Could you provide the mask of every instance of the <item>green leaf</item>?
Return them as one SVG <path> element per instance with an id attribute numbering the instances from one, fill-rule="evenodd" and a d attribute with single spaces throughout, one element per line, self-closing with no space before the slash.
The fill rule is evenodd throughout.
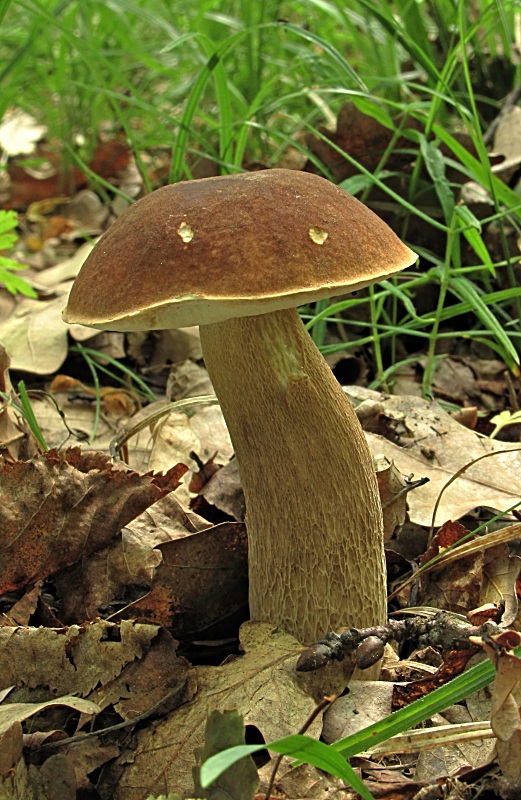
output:
<path id="1" fill-rule="evenodd" d="M 463 205 L 456 205 L 455 212 L 458 222 L 463 234 L 477 256 L 495 277 L 495 268 L 489 252 L 481 237 L 481 223 L 467 206 Z"/>
<path id="2" fill-rule="evenodd" d="M 506 205 L 517 217 L 521 218 L 521 198 L 508 185 L 504 183 L 477 159 L 459 142 L 449 133 L 437 124 L 433 124 L 433 130 L 437 137 L 447 145 L 452 151 L 458 160 L 467 168 L 473 179 L 485 188 L 490 190 L 492 188 L 498 200 Z"/>
<path id="3" fill-rule="evenodd" d="M 240 759 L 266 748 L 277 753 L 299 759 L 343 780 L 359 793 L 366 800 L 374 800 L 373 796 L 362 781 L 343 757 L 329 746 L 303 735 L 296 734 L 279 739 L 266 745 L 245 745 L 229 749 L 216 755 L 204 762 L 201 769 L 201 784 L 203 788 L 208 786 Z"/>
<path id="4" fill-rule="evenodd" d="M 255 764 L 251 758 L 242 757 L 236 760 L 218 774 L 214 774 L 212 780 L 206 781 L 202 778 L 206 773 L 206 764 L 214 758 L 218 758 L 223 755 L 237 749 L 244 750 L 245 731 L 243 718 L 237 710 L 224 711 L 214 710 L 209 713 L 206 724 L 204 747 L 196 750 L 196 759 L 203 764 L 194 769 L 194 787 L 196 796 L 203 796 L 209 800 L 253 800 L 259 785 L 259 781 Z M 206 789 L 203 795 L 202 789 Z"/>
<path id="5" fill-rule="evenodd" d="M 351 194 L 355 194 L 374 185 L 374 181 L 370 175 L 358 174 L 342 181 L 339 185 L 343 190 Z"/>

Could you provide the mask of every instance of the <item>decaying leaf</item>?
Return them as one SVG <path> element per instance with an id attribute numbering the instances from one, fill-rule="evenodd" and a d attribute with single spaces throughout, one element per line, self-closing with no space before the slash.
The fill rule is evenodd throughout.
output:
<path id="1" fill-rule="evenodd" d="M 435 524 L 440 525 L 448 519 L 458 519 L 479 506 L 504 511 L 514 505 L 521 495 L 521 450 L 519 446 L 512 446 L 492 440 L 460 425 L 435 402 L 430 403 L 418 397 L 387 396 L 356 386 L 344 389 L 355 406 L 366 400 L 374 401 L 379 411 L 372 419 L 364 418 L 363 425 L 371 451 L 375 455 L 384 454 L 402 474 L 429 478 L 429 482 L 408 494 L 409 516 L 412 522 L 425 527 L 430 527 L 436 502 L 444 487 L 457 472 L 470 462 L 488 453 L 494 454 L 474 464 L 444 490 L 437 508 Z"/>
<path id="2" fill-rule="evenodd" d="M 181 539 L 193 533 L 210 528 L 211 524 L 191 512 L 185 512 L 174 493 L 170 493 L 147 509 L 122 529 L 121 536 L 116 537 L 107 545 L 80 562 L 55 574 L 53 578 L 60 604 L 60 617 L 64 623 L 72 624 L 79 619 L 94 619 L 100 607 L 110 607 L 114 600 L 124 597 L 130 602 L 145 593 L 152 584 L 157 569 L 163 558 L 159 545 Z M 119 603 L 112 610 L 122 611 Z M 181 572 L 179 589 L 183 584 L 183 576 Z M 134 585 L 140 591 L 135 597 Z"/>
<path id="3" fill-rule="evenodd" d="M 31 456 L 36 450 L 34 444 L 27 441 L 20 418 L 16 415 L 8 400 L 0 396 L 0 451 L 10 459 L 15 460 L 20 457 L 21 452 L 28 447 L 32 449 Z M 10 359 L 4 346 L 0 343 L 0 392 L 8 397 L 12 396 L 13 389 L 9 375 Z"/>
<path id="4" fill-rule="evenodd" d="M 500 767 L 506 779 L 515 787 L 519 787 L 521 779 L 521 661 L 509 647 L 500 646 L 496 647 L 483 641 L 483 646 L 487 654 L 496 665 L 496 674 L 491 687 L 491 697 L 490 722 L 492 730 L 497 739 L 496 748 Z M 510 632 L 506 631 L 497 637 L 492 637 L 493 640 L 507 638 Z M 519 644 L 519 634 L 513 634 L 517 644 Z"/>
<path id="5" fill-rule="evenodd" d="M 502 626 L 507 627 L 513 623 L 517 616 L 519 604 L 516 592 L 516 585 L 521 566 L 521 560 L 519 556 L 511 552 L 507 544 L 500 544 L 484 552 L 483 581 L 481 603 L 492 603 L 498 606 L 503 603 L 505 608 L 501 618 Z"/>
<path id="6" fill-rule="evenodd" d="M 8 703 L 0 706 L 0 736 L 5 734 L 15 723 L 20 723 L 33 716 L 53 706 L 60 706 L 64 705 L 69 707 L 84 714 L 92 716 L 100 712 L 100 708 L 97 704 L 85 699 L 69 695 L 46 701 L 37 703 Z"/>
<path id="7" fill-rule="evenodd" d="M 422 578 L 422 604 L 462 614 L 466 613 L 468 609 L 479 607 L 482 601 L 483 566 L 484 554 L 481 550 L 477 550 L 440 569 L 434 568 L 432 572 Z M 461 538 L 469 533 L 460 523 L 450 521 L 443 524 L 435 534 L 429 548 L 420 560 L 420 566 L 426 563 L 450 546 L 459 542 Z"/>
<path id="8" fill-rule="evenodd" d="M 128 663 L 122 671 L 113 679 L 90 692 L 89 698 L 104 709 L 108 706 L 113 706 L 115 711 L 125 720 L 133 720 L 159 703 L 163 714 L 192 699 L 196 689 L 196 672 L 185 658 L 176 656 L 178 642 L 165 631 L 160 629 L 140 658 Z M 172 695 L 165 700 L 171 691 Z"/>
<path id="9" fill-rule="evenodd" d="M 210 477 L 201 489 L 199 493 L 207 502 L 226 514 L 238 521 L 244 521 L 245 515 L 245 501 L 240 480 L 238 463 L 236 459 L 232 459 Z"/>
<path id="10" fill-rule="evenodd" d="M 53 300 L 41 301 L 26 297 L 20 301 L 11 317 L 0 324 L 0 338 L 9 353 L 12 368 L 40 375 L 51 374 L 60 368 L 66 357 L 68 348 L 67 335 L 67 327 L 60 316 L 66 303 L 66 296 L 62 295 Z"/>
<path id="11" fill-rule="evenodd" d="M 150 505 L 177 487 L 186 467 L 178 465 L 163 475 L 141 475 L 132 471 L 115 467 L 108 456 L 93 452 L 82 453 L 78 447 L 59 452 L 52 450 L 27 462 L 0 463 L 0 593 L 32 583 L 82 559 L 108 544 L 121 529 Z"/>
<path id="12" fill-rule="evenodd" d="M 151 591 L 132 606 L 132 613 L 140 613 L 152 621 L 164 625 L 177 637 L 195 636 L 197 632 L 212 637 L 223 635 L 223 626 L 228 621 L 236 622 L 240 617 L 245 618 L 247 603 L 247 543 L 245 526 L 241 523 L 223 523 L 199 532 L 157 546 L 163 557 L 157 569 Z"/>
<path id="13" fill-rule="evenodd" d="M 14 722 L 0 738 L 0 800 L 51 800 L 76 800 L 78 787 L 73 762 L 69 757 L 61 754 L 52 755 L 39 767 L 32 765 L 27 766 L 22 756 L 22 729 L 19 722 Z"/>
<path id="14" fill-rule="evenodd" d="M 384 540 L 388 541 L 399 532 L 406 520 L 408 504 L 407 499 L 407 482 L 402 474 L 397 470 L 396 466 L 384 458 L 376 459 L 378 488 L 382 505 L 384 529 Z"/>
<path id="15" fill-rule="evenodd" d="M 44 688 L 54 694 L 61 695 L 76 693 L 86 697 L 99 684 L 103 685 L 113 680 L 127 665 L 144 656 L 158 632 L 157 626 L 124 621 L 119 625 L 105 621 L 99 620 L 90 624 L 60 629 L 21 627 L 0 627 L 0 688 L 11 686 L 16 687 L 10 695 L 11 700 L 29 697 L 32 689 Z"/>
<path id="16" fill-rule="evenodd" d="M 142 787 L 146 786 L 150 794 L 155 795 L 174 791 L 190 798 L 193 787 L 192 769 L 195 765 L 194 750 L 202 744 L 208 711 L 212 709 L 237 709 L 244 719 L 246 725 L 255 725 L 266 741 L 298 731 L 315 706 L 315 702 L 299 685 L 295 677 L 295 657 L 301 647 L 294 638 L 267 624 L 249 623 L 241 627 L 241 639 L 245 655 L 219 667 L 197 667 L 198 693 L 192 702 L 183 705 L 170 717 L 159 722 L 155 727 L 140 731 L 137 735 L 136 749 L 120 761 L 123 771 L 114 796 L 115 800 L 142 800 Z M 320 734 L 321 724 L 318 719 L 308 732 L 312 737 Z M 324 693 L 328 693 L 331 689 L 324 684 Z M 326 682 L 331 676 L 322 678 Z"/>

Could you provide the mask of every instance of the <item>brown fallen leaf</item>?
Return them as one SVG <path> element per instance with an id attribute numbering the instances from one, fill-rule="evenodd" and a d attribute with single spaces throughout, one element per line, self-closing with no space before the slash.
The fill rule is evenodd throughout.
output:
<path id="1" fill-rule="evenodd" d="M 66 187 L 74 192 L 88 183 L 84 173 L 78 168 L 69 169 L 62 157 L 55 147 L 42 142 L 37 145 L 36 157 L 49 166 L 49 173 L 35 178 L 34 169 L 31 173 L 25 169 L 22 160 L 19 164 L 17 159 L 9 159 L 8 170 L 11 181 L 11 190 L 8 204 L 10 208 L 21 209 L 38 200 L 47 200 L 63 193 Z M 130 154 L 128 143 L 115 139 L 99 142 L 89 166 L 91 171 L 108 179 L 114 177 L 129 164 Z M 66 167 L 68 174 L 64 175 Z"/>
<path id="2" fill-rule="evenodd" d="M 128 523 L 153 503 L 177 487 L 187 468 L 179 463 L 164 475 L 140 475 L 136 472 L 115 467 L 108 456 L 94 452 L 81 452 L 79 447 L 61 451 L 52 450 L 27 462 L 0 463 L 0 527 L 3 537 L 0 553 L 0 594 L 34 582 L 78 561 L 103 547 Z"/>
<path id="3" fill-rule="evenodd" d="M 376 459 L 378 488 L 382 505 L 384 529 L 384 541 L 388 541 L 399 533 L 406 520 L 408 504 L 407 499 L 407 482 L 404 476 L 399 472 L 394 464 L 384 459 Z"/>
<path id="4" fill-rule="evenodd" d="M 491 642 L 478 640 L 496 668 L 496 674 L 490 689 L 491 699 L 490 722 L 493 733 L 497 738 L 496 749 L 500 767 L 510 785 L 518 790 L 521 780 L 521 660 L 513 653 L 513 648 L 519 645 L 519 633 L 507 630 L 491 637 Z"/>
<path id="5" fill-rule="evenodd" d="M 392 709 L 393 711 L 406 706 L 412 702 L 425 696 L 433 690 L 442 686 L 453 678 L 460 674 L 465 668 L 470 658 L 476 653 L 476 647 L 471 647 L 467 650 L 456 650 L 452 651 L 448 654 L 440 668 L 433 675 L 401 685 L 396 683 L 393 690 L 393 698 Z"/>
<path id="6" fill-rule="evenodd" d="M 67 357 L 68 349 L 68 333 L 67 326 L 63 321 L 61 315 L 67 299 L 66 294 L 62 293 L 53 300 L 40 300 L 26 297 L 17 301 L 16 309 L 11 316 L 0 323 L 0 338 L 9 353 L 12 368 L 36 374 L 45 375 L 51 374 L 58 370 Z"/>
<path id="7" fill-rule="evenodd" d="M 421 604 L 446 610 L 456 613 L 465 614 L 469 609 L 478 607 L 481 603 L 481 590 L 483 582 L 483 572 L 484 552 L 477 550 L 442 568 L 433 570 L 420 578 L 421 586 Z M 441 526 L 434 536 L 428 549 L 420 559 L 420 566 L 426 564 L 447 548 L 459 542 L 461 538 L 469 534 L 463 525 L 457 522 L 448 521 Z"/>
<path id="8" fill-rule="evenodd" d="M 84 697 L 90 694 L 98 685 L 102 686 L 115 679 L 126 666 L 143 657 L 150 648 L 158 633 L 157 626 L 124 621 L 119 625 L 105 621 L 100 620 L 90 624 L 59 629 L 20 627 L 0 627 L 0 688 L 15 686 L 9 697 L 11 704 L 21 698 L 28 699 L 33 691 L 44 689 L 56 695 L 62 695 L 76 693 Z"/>
<path id="9" fill-rule="evenodd" d="M 451 478 L 462 468 L 475 459 L 489 453 L 492 455 L 474 464 L 443 491 L 440 504 L 437 508 L 435 524 L 440 525 L 448 519 L 458 519 L 478 507 L 486 507 L 504 511 L 514 505 L 521 495 L 521 448 L 492 440 L 460 425 L 436 403 L 409 396 L 389 396 L 356 386 L 351 386 L 344 389 L 355 406 L 366 400 L 374 401 L 380 411 L 373 420 L 363 419 L 363 425 L 370 448 L 374 455 L 384 454 L 402 474 L 429 478 L 429 482 L 408 494 L 409 516 L 412 522 L 425 527 L 430 527 L 437 498 Z"/>
<path id="10" fill-rule="evenodd" d="M 4 779 L 13 769 L 20 758 L 22 753 L 23 741 L 23 733 L 20 721 L 18 720 L 9 725 L 4 731 L 0 731 L 0 779 Z"/>
<path id="11" fill-rule="evenodd" d="M 29 624 L 29 620 L 37 608 L 40 597 L 42 585 L 42 581 L 39 581 L 17 601 L 14 604 L 9 610 L 8 615 L 3 614 L 0 618 L 0 626 L 10 625 L 8 626 L 18 625 L 25 626 Z"/>
<path id="12" fill-rule="evenodd" d="M 3 398 L 3 394 L 9 398 L 14 395 L 13 389 L 9 375 L 10 359 L 4 346 L 0 343 L 0 392 L 2 396 L 0 400 L 0 454 L 9 460 L 16 460 L 21 457 L 29 457 L 37 453 L 37 448 L 33 438 L 29 436 L 27 427 L 20 415 L 16 414 L 9 400 Z"/>
<path id="13" fill-rule="evenodd" d="M 178 643 L 167 631 L 160 629 L 148 648 L 144 652 L 141 657 L 127 664 L 123 670 L 113 679 L 102 685 L 89 694 L 89 699 L 97 704 L 102 710 L 111 705 L 123 720 L 133 720 L 161 702 L 170 691 L 176 688 L 181 681 L 182 687 L 161 707 L 156 716 L 163 715 L 179 705 L 192 699 L 196 691 L 196 671 L 184 657 L 178 657 L 176 653 Z"/>
<path id="14" fill-rule="evenodd" d="M 336 147 L 334 147 L 325 139 L 309 135 L 307 139 L 308 147 L 332 173 L 337 181 L 345 179 L 359 172 L 356 166 L 342 157 L 337 148 L 344 150 L 372 173 L 380 163 L 382 158 L 395 134 L 391 127 L 386 127 L 375 118 L 359 110 L 353 101 L 342 105 L 338 114 L 336 132 L 321 130 Z M 411 163 L 411 156 L 408 148 L 408 140 L 399 136 L 386 163 L 386 169 L 401 171 Z M 306 167 L 315 172 L 315 168 L 309 161 Z M 407 127 L 415 126 L 414 120 L 408 120 Z"/>
<path id="15" fill-rule="evenodd" d="M 20 723 L 41 712 L 53 706 L 66 706 L 87 715 L 91 716 L 99 713 L 100 709 L 98 705 L 88 700 L 70 695 L 36 703 L 8 703 L 0 706 L 0 735 L 4 734 L 16 723 Z"/>
<path id="16" fill-rule="evenodd" d="M 103 606 L 103 613 L 121 611 L 121 598 L 125 598 L 127 604 L 144 594 L 152 584 L 156 570 L 163 558 L 158 545 L 178 539 L 211 527 L 211 524 L 191 512 L 185 512 L 174 493 L 170 493 L 147 509 L 132 521 L 104 547 L 79 562 L 56 573 L 53 577 L 59 603 L 61 620 L 68 625 L 96 617 Z"/>
<path id="17" fill-rule="evenodd" d="M 300 728 L 315 706 L 315 701 L 300 686 L 295 676 L 295 657 L 300 649 L 299 643 L 292 637 L 268 624 L 248 623 L 241 627 L 241 640 L 245 655 L 218 667 L 197 667 L 198 692 L 193 700 L 176 709 L 176 713 L 137 733 L 134 750 L 124 754 L 118 762 L 123 769 L 118 785 L 113 794 L 114 800 L 143 800 L 143 786 L 149 794 L 164 794 L 175 790 L 180 796 L 192 797 L 192 769 L 195 765 L 194 750 L 203 743 L 208 709 L 238 709 L 246 724 L 256 726 L 266 741 L 295 732 Z M 308 731 L 309 736 L 320 736 L 321 722 L 317 719 Z M 332 679 L 330 675 L 322 677 L 324 695 L 332 690 L 326 683 Z"/>
<path id="18" fill-rule="evenodd" d="M 211 476 L 200 490 L 199 494 L 208 503 L 239 522 L 245 521 L 245 500 L 241 485 L 237 459 L 232 459 Z"/>
<path id="19" fill-rule="evenodd" d="M 76 379 L 64 374 L 59 374 L 54 377 L 49 386 L 49 391 L 52 393 L 85 394 L 91 398 L 100 397 L 104 410 L 109 414 L 119 417 L 131 417 L 139 406 L 139 399 L 138 395 L 130 390 L 119 388 L 102 386 L 95 390 Z"/>
<path id="20" fill-rule="evenodd" d="M 51 757 L 39 768 L 31 764 L 27 766 L 22 756 L 22 747 L 23 743 L 22 730 L 20 722 L 14 722 L 0 737 L 0 797 L 5 800 L 26 799 L 38 797 L 43 799 L 50 798 L 58 798 L 62 800 L 75 800 L 77 784 L 73 764 L 67 757 L 59 754 Z"/>
<path id="21" fill-rule="evenodd" d="M 131 606 L 132 616 L 139 612 L 148 619 L 165 626 L 178 638 L 204 636 L 213 638 L 227 634 L 227 626 L 232 622 L 233 627 L 246 616 L 247 600 L 247 539 L 244 523 L 220 523 L 208 529 L 158 546 L 163 558 L 156 571 L 151 591 Z"/>

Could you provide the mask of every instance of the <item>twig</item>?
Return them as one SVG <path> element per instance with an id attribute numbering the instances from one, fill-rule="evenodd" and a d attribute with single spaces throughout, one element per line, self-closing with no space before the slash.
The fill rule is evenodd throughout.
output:
<path id="1" fill-rule="evenodd" d="M 335 660 L 343 660 L 348 654 L 353 653 L 358 667 L 362 669 L 372 665 L 371 653 L 374 652 L 377 660 L 381 657 L 384 645 L 391 640 L 399 642 L 412 641 L 421 646 L 427 645 L 445 650 L 460 650 L 473 649 L 475 645 L 468 640 L 470 636 L 480 636 L 485 638 L 497 633 L 500 627 L 494 622 L 488 621 L 480 626 L 473 626 L 460 615 L 438 612 L 428 609 L 428 618 L 418 615 L 400 620 L 391 620 L 385 625 L 361 629 L 352 628 L 340 633 L 330 632 L 325 637 L 302 652 L 297 662 L 296 669 L 303 672 L 316 670 Z"/>

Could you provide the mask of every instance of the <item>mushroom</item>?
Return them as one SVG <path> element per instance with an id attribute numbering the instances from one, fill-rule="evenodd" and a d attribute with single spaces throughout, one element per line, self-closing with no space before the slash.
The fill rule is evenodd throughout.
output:
<path id="1" fill-rule="evenodd" d="M 346 192 L 321 177 L 297 171 L 276 169 L 183 182 L 156 190 L 133 205 L 105 233 L 84 264 L 72 288 L 64 321 L 117 331 L 187 327 L 199 323 L 204 358 L 234 446 L 245 496 L 249 551 L 250 618 L 272 622 L 308 644 L 341 625 L 368 626 L 382 624 L 386 618 L 386 581 L 381 508 L 372 458 L 355 413 L 295 310 L 299 305 L 361 289 L 412 265 L 418 257 L 404 245 L 383 221 Z"/>

